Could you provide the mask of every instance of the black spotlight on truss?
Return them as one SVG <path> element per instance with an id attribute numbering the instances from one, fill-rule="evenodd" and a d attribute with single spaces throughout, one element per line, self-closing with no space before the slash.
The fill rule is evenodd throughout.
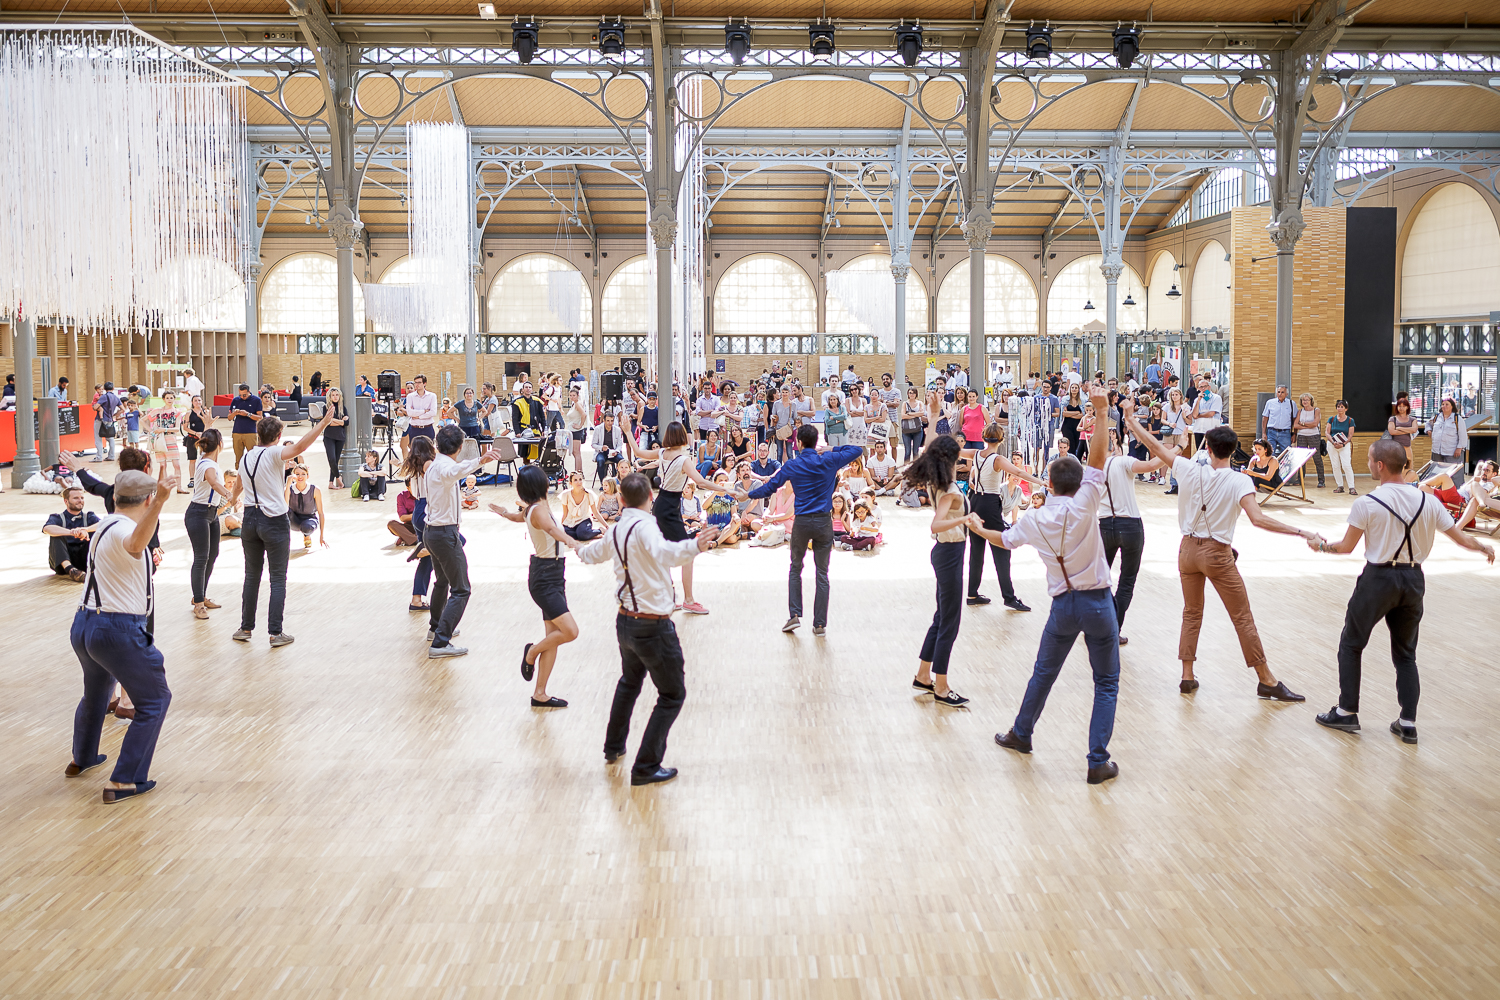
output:
<path id="1" fill-rule="evenodd" d="M 1049 25 L 1037 26 L 1033 24 L 1028 27 L 1026 33 L 1026 45 L 1028 60 L 1049 60 L 1052 50 L 1052 38 L 1053 30 Z"/>
<path id="2" fill-rule="evenodd" d="M 512 50 L 516 52 L 521 63 L 526 64 L 531 63 L 539 46 L 539 25 L 533 21 L 523 22 L 517 19 L 512 25 Z"/>
<path id="3" fill-rule="evenodd" d="M 735 66 L 742 65 L 752 47 L 752 34 L 748 23 L 735 24 L 731 22 L 725 26 L 725 49 Z"/>
<path id="4" fill-rule="evenodd" d="M 625 25 L 619 20 L 612 21 L 602 20 L 597 28 L 597 42 L 599 50 L 604 56 L 617 56 L 623 54 L 625 47 Z"/>
<path id="5" fill-rule="evenodd" d="M 1129 27 L 1117 27 L 1113 32 L 1113 52 L 1121 69 L 1130 69 L 1133 62 L 1140 52 L 1140 30 L 1133 25 Z"/>
<path id="6" fill-rule="evenodd" d="M 831 58 L 836 50 L 835 33 L 835 26 L 830 22 L 815 22 L 809 26 L 809 48 L 812 55 L 818 58 Z"/>
<path id="7" fill-rule="evenodd" d="M 905 66 L 914 68 L 923 49 L 923 36 L 920 24 L 907 25 L 903 23 L 896 28 L 895 35 L 895 46 Z"/>

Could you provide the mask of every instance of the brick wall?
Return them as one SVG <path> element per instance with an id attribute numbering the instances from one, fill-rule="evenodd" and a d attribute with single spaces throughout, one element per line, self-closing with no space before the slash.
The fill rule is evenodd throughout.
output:
<path id="1" fill-rule="evenodd" d="M 1294 314 L 1292 338 L 1292 381 L 1289 387 L 1292 398 L 1310 391 L 1326 413 L 1332 412 L 1332 403 L 1343 395 L 1343 346 L 1345 209 L 1304 207 L 1306 229 L 1296 248 L 1294 279 Z M 1233 277 L 1232 364 L 1230 385 L 1225 391 L 1231 423 L 1243 433 L 1258 427 L 1257 392 L 1275 390 L 1276 285 L 1276 249 L 1265 229 L 1270 217 L 1268 207 L 1236 208 L 1231 213 L 1231 245 Z M 1271 257 L 1252 264 L 1252 258 Z"/>

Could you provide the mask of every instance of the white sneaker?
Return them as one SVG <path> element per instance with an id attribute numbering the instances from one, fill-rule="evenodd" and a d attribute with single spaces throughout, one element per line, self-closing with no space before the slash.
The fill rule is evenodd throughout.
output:
<path id="1" fill-rule="evenodd" d="M 462 656 L 468 653 L 468 649 L 450 644 L 451 645 L 440 647 L 430 647 L 427 654 L 429 659 L 437 658 Z"/>

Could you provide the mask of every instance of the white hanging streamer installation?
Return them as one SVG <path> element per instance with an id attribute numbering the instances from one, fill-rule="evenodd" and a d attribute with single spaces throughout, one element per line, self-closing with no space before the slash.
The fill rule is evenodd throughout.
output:
<path id="1" fill-rule="evenodd" d="M 409 205 L 409 246 L 417 279 L 409 284 L 365 284 L 365 309 L 380 331 L 389 333 L 405 344 L 425 335 L 465 336 L 469 329 L 471 243 L 474 220 L 471 199 L 468 132 L 463 126 L 449 123 L 414 122 L 407 125 Z"/>
<path id="2" fill-rule="evenodd" d="M 546 272 L 548 291 L 548 309 L 567 330 L 577 335 L 583 332 L 582 303 L 583 277 L 580 272 L 572 270 L 556 270 Z"/>
<path id="3" fill-rule="evenodd" d="M 243 82 L 227 77 L 130 27 L 69 28 L 8 25 L 0 29 L 0 219 L 0 315 L 26 314 L 97 332 L 179 325 L 224 311 L 221 303 L 241 287 L 246 208 L 247 153 Z"/>
<path id="4" fill-rule="evenodd" d="M 878 337 L 881 351 L 889 353 L 894 351 L 895 337 L 894 298 L 895 292 L 894 278 L 887 267 L 880 270 L 841 269 L 827 272 L 827 289 L 830 294 L 836 296 L 853 318 L 869 328 L 870 333 Z"/>

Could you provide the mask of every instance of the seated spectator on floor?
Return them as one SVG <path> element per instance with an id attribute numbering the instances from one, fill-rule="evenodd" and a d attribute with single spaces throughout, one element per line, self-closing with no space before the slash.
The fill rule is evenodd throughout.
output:
<path id="1" fill-rule="evenodd" d="M 791 483 L 788 479 L 771 497 L 767 512 L 762 516 L 752 518 L 747 524 L 755 533 L 750 542 L 750 546 L 775 547 L 787 541 L 795 514 L 794 508 L 795 498 Z"/>
<path id="2" fill-rule="evenodd" d="M 770 456 L 770 444 L 763 442 L 756 447 L 756 458 L 750 465 L 751 474 L 757 482 L 764 482 L 773 477 L 783 464 Z"/>
<path id="3" fill-rule="evenodd" d="M 596 478 L 602 480 L 609 476 L 611 468 L 617 465 L 624 456 L 624 433 L 616 421 L 613 412 L 606 412 L 601 423 L 593 429 L 591 442 L 596 464 Z"/>
<path id="4" fill-rule="evenodd" d="M 313 547 L 312 535 L 315 530 L 318 534 L 320 546 L 327 547 L 325 536 L 326 522 L 322 492 L 317 485 L 309 482 L 309 468 L 299 461 L 292 464 L 291 479 L 286 483 L 284 499 L 287 506 L 290 526 L 304 535 L 304 551 L 309 550 Z"/>
<path id="5" fill-rule="evenodd" d="M 359 494 L 366 503 L 372 499 L 384 501 L 386 491 L 386 476 L 376 451 L 370 450 L 365 453 L 364 462 L 358 472 L 359 482 Z"/>
<path id="6" fill-rule="evenodd" d="M 851 494 L 859 493 L 869 485 L 868 475 L 863 457 L 857 457 L 837 472 L 839 488 Z"/>
<path id="7" fill-rule="evenodd" d="M 607 476 L 603 479 L 602 492 L 598 500 L 597 507 L 601 520 L 606 524 L 613 524 L 619 520 L 622 507 L 622 501 L 617 478 L 613 476 Z"/>
<path id="8" fill-rule="evenodd" d="M 691 480 L 687 480 L 682 491 L 681 506 L 682 518 L 689 533 L 693 533 L 703 528 L 704 510 L 702 504 L 696 493 L 696 484 Z"/>
<path id="9" fill-rule="evenodd" d="M 710 497 L 705 512 L 705 525 L 719 528 L 719 534 L 712 546 L 717 547 L 738 544 L 742 533 L 738 504 L 731 491 L 724 494 L 715 494 Z M 732 480 L 729 471 L 721 469 L 714 474 L 713 482 L 728 489 Z"/>
<path id="10" fill-rule="evenodd" d="M 580 541 L 589 541 L 603 533 L 595 525 L 596 520 L 602 522 L 594 495 L 586 488 L 582 472 L 574 471 L 568 476 L 568 488 L 562 492 L 563 511 L 561 522 L 564 532 L 570 537 Z"/>
<path id="11" fill-rule="evenodd" d="M 747 499 L 741 502 L 737 501 L 737 512 L 741 522 L 748 525 L 750 521 L 761 516 L 764 508 L 764 501 L 760 499 Z M 740 490 L 747 493 L 759 484 L 751 471 L 751 463 L 747 461 L 741 461 L 736 467 L 737 482 Z"/>
<path id="12" fill-rule="evenodd" d="M 465 510 L 477 510 L 479 506 L 480 492 L 477 481 L 477 476 L 471 474 L 462 481 L 460 489 L 461 501 L 461 508 Z"/>
<path id="13" fill-rule="evenodd" d="M 865 469 L 869 485 L 874 487 L 877 496 L 891 496 L 896 495 L 901 477 L 897 471 L 897 466 L 893 456 L 889 455 L 884 440 L 875 443 L 874 454 L 865 459 Z"/>
<path id="14" fill-rule="evenodd" d="M 222 535 L 240 538 L 243 512 L 243 493 L 235 500 L 223 499 L 219 506 L 217 515 Z M 233 470 L 225 470 L 222 475 L 225 490 L 232 496 L 236 495 L 234 489 L 238 481 L 238 473 Z"/>
<path id="15" fill-rule="evenodd" d="M 85 510 L 86 492 L 80 487 L 72 486 L 64 489 L 62 496 L 64 509 L 49 516 L 42 529 L 43 533 L 49 537 L 49 564 L 55 574 L 68 576 L 73 582 L 82 583 L 86 575 L 90 539 L 100 519 L 94 512 Z"/>
<path id="16" fill-rule="evenodd" d="M 883 542 L 880 520 L 876 514 L 877 508 L 872 500 L 863 496 L 855 501 L 850 518 L 848 536 L 843 540 L 851 550 L 863 550 L 872 549 Z"/>
<path id="17" fill-rule="evenodd" d="M 397 538 L 396 547 L 415 546 L 419 537 L 412 523 L 417 500 L 410 491 L 411 479 L 406 479 L 404 489 L 397 495 L 396 506 L 397 518 L 387 522 L 388 530 Z"/>

